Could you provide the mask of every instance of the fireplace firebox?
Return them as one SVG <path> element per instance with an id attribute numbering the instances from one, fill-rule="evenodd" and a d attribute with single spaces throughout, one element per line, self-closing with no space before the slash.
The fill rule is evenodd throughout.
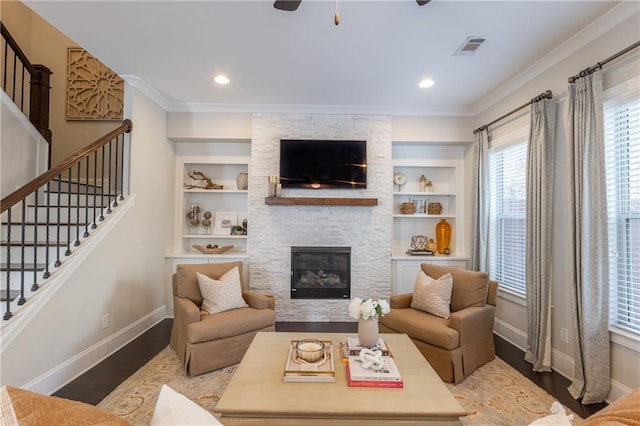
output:
<path id="1" fill-rule="evenodd" d="M 291 247 L 291 299 L 350 299 L 350 277 L 351 247 Z"/>

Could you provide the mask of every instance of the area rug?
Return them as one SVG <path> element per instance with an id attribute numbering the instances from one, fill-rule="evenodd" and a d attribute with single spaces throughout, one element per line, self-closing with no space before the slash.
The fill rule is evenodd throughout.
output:
<path id="1" fill-rule="evenodd" d="M 146 425 L 150 424 L 161 385 L 166 384 L 204 408 L 213 413 L 217 403 L 236 370 L 236 365 L 193 377 L 187 377 L 179 360 L 171 347 L 167 347 L 130 377 L 97 405 L 99 407 L 124 418 L 134 425 Z M 460 385 L 447 384 L 449 389 L 469 415 L 460 419 L 463 424 L 476 425 L 526 425 L 534 420 L 548 415 L 554 398 L 519 373 L 499 358 L 478 369 Z M 581 419 L 574 413 L 574 425 L 581 425 Z"/>

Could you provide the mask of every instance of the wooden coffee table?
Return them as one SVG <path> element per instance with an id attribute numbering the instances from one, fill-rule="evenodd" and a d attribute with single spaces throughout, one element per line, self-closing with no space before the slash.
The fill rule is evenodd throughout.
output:
<path id="1" fill-rule="evenodd" d="M 403 334 L 381 334 L 392 352 L 403 379 L 405 388 L 397 389 L 375 388 L 356 388 L 347 386 L 344 366 L 340 361 L 339 343 L 354 334 L 258 332 L 215 409 L 224 425 L 246 424 L 275 425 L 316 423 L 336 425 L 355 424 L 459 424 L 459 417 L 467 414 L 409 338 Z M 336 367 L 336 383 L 299 383 L 283 382 L 283 372 L 291 341 L 304 338 L 313 338 L 332 341 Z"/>

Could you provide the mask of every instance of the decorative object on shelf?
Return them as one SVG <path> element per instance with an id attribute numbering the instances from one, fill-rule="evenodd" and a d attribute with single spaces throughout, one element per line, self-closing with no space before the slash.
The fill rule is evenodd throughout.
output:
<path id="1" fill-rule="evenodd" d="M 442 206 L 441 203 L 437 202 L 430 202 L 428 206 L 428 214 L 433 215 L 438 215 L 440 214 L 442 210 Z"/>
<path id="2" fill-rule="evenodd" d="M 417 212 L 420 213 L 427 213 L 427 200 L 425 199 L 419 199 L 418 201 L 418 205 Z"/>
<path id="3" fill-rule="evenodd" d="M 190 173 L 187 173 L 190 179 L 190 183 L 184 183 L 184 187 L 187 189 L 215 189 L 219 190 L 224 189 L 224 186 L 216 184 L 209 178 L 203 173 L 198 171 L 194 171 Z"/>
<path id="4" fill-rule="evenodd" d="M 234 246 L 233 245 L 221 246 L 208 244 L 207 246 L 194 244 L 196 245 L 192 245 L 192 247 L 204 254 L 221 254 L 233 248 Z"/>
<path id="5" fill-rule="evenodd" d="M 402 214 L 414 214 L 416 210 L 416 207 L 414 203 L 410 202 L 403 202 L 400 210 Z"/>
<path id="6" fill-rule="evenodd" d="M 242 221 L 243 235 L 247 235 L 248 229 L 248 221 L 246 218 Z"/>
<path id="7" fill-rule="evenodd" d="M 378 340 L 379 332 L 378 318 L 390 312 L 390 308 L 389 304 L 386 300 L 380 299 L 375 301 L 370 298 L 366 300 L 355 296 L 350 302 L 349 307 L 349 316 L 354 319 L 358 319 L 358 338 L 362 346 L 369 347 L 375 346 Z"/>
<path id="8" fill-rule="evenodd" d="M 278 176 L 272 175 L 271 174 L 268 178 L 268 189 L 267 196 L 270 197 L 275 197 L 276 195 L 276 188 L 279 180 Z"/>
<path id="9" fill-rule="evenodd" d="M 450 254 L 449 246 L 451 229 L 450 224 L 443 218 L 436 226 L 436 237 L 437 243 L 438 253 L 443 254 Z"/>
<path id="10" fill-rule="evenodd" d="M 398 192 L 400 192 L 402 187 L 406 184 L 407 180 L 407 176 L 404 173 L 398 172 L 394 174 L 393 179 L 394 184 L 398 186 Z"/>
<path id="11" fill-rule="evenodd" d="M 426 246 L 427 250 L 435 253 L 437 250 L 437 244 L 434 240 L 433 238 L 430 238 L 427 243 Z"/>
<path id="12" fill-rule="evenodd" d="M 427 186 L 427 180 L 425 176 L 423 175 L 421 175 L 419 179 L 419 183 L 420 191 L 422 192 L 426 192 Z"/>
<path id="13" fill-rule="evenodd" d="M 231 227 L 231 235 L 243 235 L 243 230 L 242 226 L 236 225 Z"/>
<path id="14" fill-rule="evenodd" d="M 230 235 L 231 230 L 233 226 L 237 225 L 237 212 L 215 212 L 214 230 L 214 234 L 221 235 Z"/>
<path id="15" fill-rule="evenodd" d="M 237 187 L 238 190 L 247 190 L 248 186 L 248 173 L 241 172 L 243 173 L 239 173 L 236 179 Z"/>
<path id="16" fill-rule="evenodd" d="M 203 233 L 206 234 L 211 234 L 212 218 L 213 214 L 209 211 L 205 211 L 203 214 L 203 218 L 201 222 L 201 224 L 203 228 Z"/>
<path id="17" fill-rule="evenodd" d="M 193 204 L 190 208 L 186 215 L 187 220 L 187 224 L 189 227 L 189 234 L 197 234 L 197 230 L 200 223 L 200 219 L 201 207 L 197 204 Z"/>
<path id="18" fill-rule="evenodd" d="M 428 240 L 427 237 L 420 235 L 416 235 L 411 237 L 411 248 L 414 250 L 419 251 L 426 250 L 427 248 L 427 244 Z"/>
<path id="19" fill-rule="evenodd" d="M 430 193 L 433 192 L 433 185 L 431 181 L 429 179 L 426 184 L 426 192 Z"/>
<path id="20" fill-rule="evenodd" d="M 277 182 L 276 187 L 275 197 L 281 197 L 282 195 L 282 184 Z"/>

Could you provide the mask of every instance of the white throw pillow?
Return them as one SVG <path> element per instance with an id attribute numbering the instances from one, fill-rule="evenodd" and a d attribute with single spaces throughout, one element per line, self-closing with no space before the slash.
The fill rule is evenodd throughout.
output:
<path id="1" fill-rule="evenodd" d="M 196 273 L 200 290 L 203 296 L 202 310 L 212 314 L 248 306 L 242 296 L 242 291 L 240 277 L 238 268 L 234 267 L 223 275 L 218 281 L 198 272 Z"/>
<path id="2" fill-rule="evenodd" d="M 182 425 L 186 426 L 193 425 L 222 425 L 211 413 L 196 404 L 183 395 L 175 391 L 167 385 L 162 385 L 151 422 L 151 426 L 169 426 Z"/>
<path id="3" fill-rule="evenodd" d="M 453 278 L 449 272 L 436 280 L 430 277 L 420 270 L 415 282 L 411 307 L 447 319 L 450 317 L 450 307 L 453 282 Z"/>

